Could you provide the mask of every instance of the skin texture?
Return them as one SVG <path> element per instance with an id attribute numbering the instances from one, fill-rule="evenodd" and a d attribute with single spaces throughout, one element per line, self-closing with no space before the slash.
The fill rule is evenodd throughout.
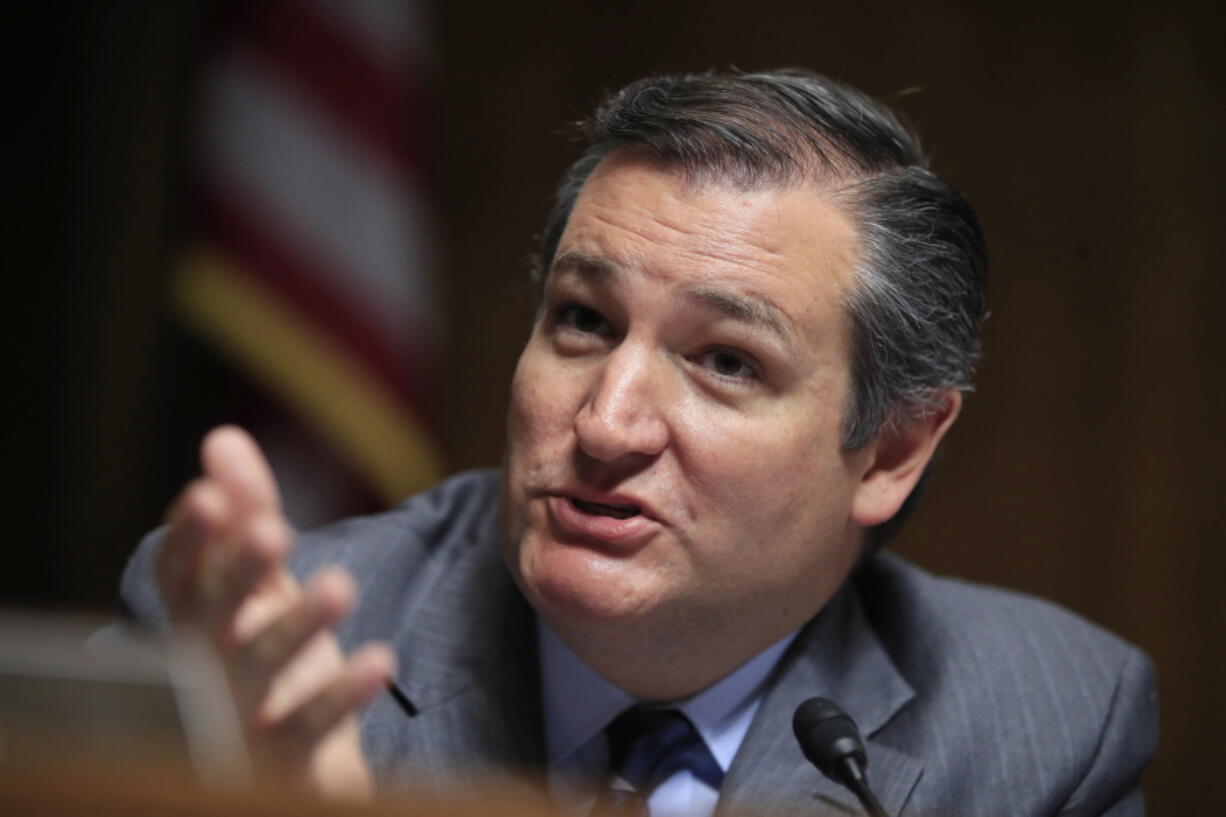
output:
<path id="1" fill-rule="evenodd" d="M 277 489 L 267 462 L 250 436 L 236 427 L 221 427 L 207 434 L 201 446 L 202 477 L 187 486 L 171 508 L 156 570 L 160 591 L 174 622 L 193 626 L 209 636 L 224 667 L 258 773 L 334 797 L 364 799 L 373 795 L 373 782 L 361 751 L 356 715 L 384 686 L 395 670 L 394 655 L 383 645 L 367 645 L 345 658 L 329 628 L 351 609 L 355 595 L 352 579 L 339 569 L 323 570 L 302 587 L 283 566 L 291 546 L 291 529 L 281 512 Z"/>
<path id="2" fill-rule="evenodd" d="M 547 280 L 544 305 L 515 373 L 509 417 L 503 504 L 505 558 L 519 585 L 548 624 L 596 671 L 641 699 L 670 700 L 696 693 L 815 615 L 846 578 L 859 552 L 864 528 L 894 514 L 959 407 L 954 394 L 945 409 L 853 454 L 838 445 L 850 382 L 850 326 L 841 304 L 853 283 L 857 241 L 849 219 L 814 186 L 746 191 L 714 182 L 694 183 L 633 153 L 618 152 L 599 165 L 577 200 Z M 589 530 L 571 498 L 638 507 L 645 518 L 628 522 L 633 535 L 622 537 L 614 524 Z"/>

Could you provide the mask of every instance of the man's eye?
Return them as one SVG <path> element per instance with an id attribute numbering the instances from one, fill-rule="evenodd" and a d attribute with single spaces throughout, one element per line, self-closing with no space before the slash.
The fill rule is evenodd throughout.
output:
<path id="1" fill-rule="evenodd" d="M 757 372 L 753 365 L 742 356 L 736 353 L 724 350 L 710 350 L 699 357 L 700 364 L 723 377 L 742 379 L 757 378 Z"/>
<path id="2" fill-rule="evenodd" d="M 557 323 L 561 326 L 567 327 L 585 334 L 595 334 L 604 335 L 609 333 L 611 327 L 602 315 L 591 308 L 578 304 L 564 304 L 557 310 Z"/>

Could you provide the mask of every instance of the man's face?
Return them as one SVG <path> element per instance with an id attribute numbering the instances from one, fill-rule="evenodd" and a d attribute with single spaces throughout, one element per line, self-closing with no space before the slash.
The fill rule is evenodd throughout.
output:
<path id="1" fill-rule="evenodd" d="M 860 536 L 848 515 L 865 467 L 861 456 L 840 451 L 840 431 L 849 391 L 849 321 L 841 304 L 852 283 L 855 240 L 849 219 L 811 187 L 743 191 L 717 183 L 694 186 L 672 171 L 620 152 L 599 165 L 576 202 L 547 281 L 542 311 L 517 366 L 512 389 L 503 502 L 505 554 L 510 571 L 545 621 L 571 643 L 607 631 L 656 633 L 678 638 L 723 633 L 763 648 L 815 614 L 842 582 L 857 556 Z"/>

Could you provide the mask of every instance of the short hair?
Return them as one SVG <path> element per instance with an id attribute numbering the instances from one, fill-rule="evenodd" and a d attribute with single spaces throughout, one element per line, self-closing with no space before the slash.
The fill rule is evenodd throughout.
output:
<path id="1" fill-rule="evenodd" d="M 695 181 L 716 181 L 749 189 L 788 186 L 803 183 L 822 184 L 853 221 L 859 248 L 855 281 L 844 305 L 852 324 L 850 399 L 842 423 L 842 447 L 850 452 L 865 446 L 889 425 L 933 411 L 949 388 L 968 390 L 980 355 L 979 329 L 985 314 L 987 263 L 981 229 L 969 202 L 949 183 L 931 172 L 914 134 L 887 107 L 848 86 L 809 71 L 790 69 L 761 73 L 662 75 L 639 80 L 610 95 L 581 126 L 587 148 L 561 178 L 543 236 L 535 272 L 539 293 L 581 188 L 600 162 L 618 148 L 630 147 Z M 899 524 L 910 509 L 910 500 L 892 524 Z"/>

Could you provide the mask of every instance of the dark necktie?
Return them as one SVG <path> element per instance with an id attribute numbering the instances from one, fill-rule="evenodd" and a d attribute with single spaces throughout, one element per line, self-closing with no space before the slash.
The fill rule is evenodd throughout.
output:
<path id="1" fill-rule="evenodd" d="M 594 813 L 617 814 L 638 817 L 648 814 L 647 799 L 660 784 L 677 772 L 688 770 L 698 779 L 717 791 L 725 774 L 688 718 L 677 710 L 648 710 L 635 708 L 627 711 L 614 720 L 606 729 L 609 751 L 610 784 L 598 798 Z"/>

